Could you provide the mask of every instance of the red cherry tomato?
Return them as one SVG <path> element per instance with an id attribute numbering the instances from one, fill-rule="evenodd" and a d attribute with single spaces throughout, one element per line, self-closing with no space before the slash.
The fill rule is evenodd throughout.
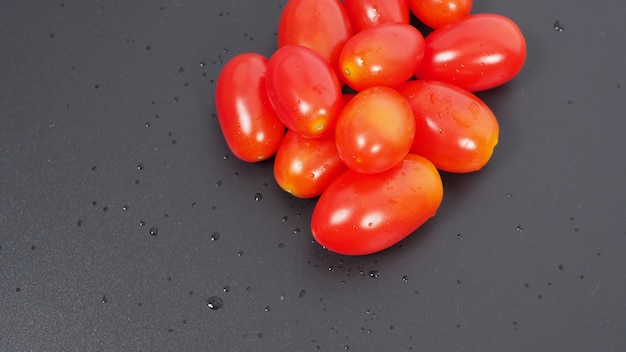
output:
<path id="1" fill-rule="evenodd" d="M 412 107 L 416 121 L 415 139 L 410 153 L 419 154 L 429 159 L 439 170 L 457 173 L 465 173 L 479 170 L 488 162 L 498 141 L 499 129 L 498 123 L 494 114 L 482 100 L 470 92 L 451 84 L 436 81 L 412 80 L 398 87 L 398 91 L 406 97 Z"/>
<path id="2" fill-rule="evenodd" d="M 285 127 L 270 104 L 267 96 L 265 83 L 266 71 L 268 59 L 259 54 L 251 53 L 244 53 L 234 57 L 226 63 L 217 80 L 215 98 L 218 120 L 227 145 L 235 156 L 245 161 L 252 162 L 264 160 L 274 155 L 284 135 Z"/>
<path id="3" fill-rule="evenodd" d="M 335 141 L 339 155 L 349 168 L 362 173 L 375 173 L 385 171 L 398 164 L 406 156 L 413 142 L 415 131 L 415 121 L 411 107 L 403 96 L 394 89 L 382 86 L 367 88 L 355 95 L 346 105 L 338 118 L 335 130 Z"/>
<path id="4" fill-rule="evenodd" d="M 274 176 L 276 181 L 281 188 L 296 197 L 303 198 L 310 198 L 319 196 L 336 177 L 347 169 L 346 165 L 342 162 L 337 153 L 334 138 L 332 134 L 313 139 L 303 137 L 289 130 L 285 136 L 276 154 L 274 162 Z"/>
<path id="5" fill-rule="evenodd" d="M 420 63 L 424 53 L 424 38 L 418 30 L 409 24 L 390 24 L 381 24 L 362 31 L 356 34 L 347 41 L 342 50 L 339 59 L 340 71 L 343 81 L 356 91 L 362 90 L 368 87 L 383 85 L 393 87 L 411 78 Z"/>
<path id="6" fill-rule="evenodd" d="M 343 3 L 351 23 L 355 31 L 358 32 L 364 29 L 369 28 L 382 23 L 401 23 L 408 24 L 410 20 L 410 12 L 407 0 L 344 0 Z"/>
<path id="7" fill-rule="evenodd" d="M 457 21 L 466 17 L 470 14 L 472 6 L 472 0 L 408 0 L 411 11 L 422 23 L 432 28 L 438 28 Z"/>
<path id="8" fill-rule="evenodd" d="M 441 203 L 443 195 L 443 187 L 439 173 L 432 163 L 423 157 L 410 154 L 399 164 L 385 172 L 374 174 L 363 174 L 349 169 L 332 182 L 320 197 L 313 211 L 311 223 L 312 234 L 317 242 L 331 251 L 346 255 L 364 255 L 380 251 L 393 245 L 405 238 L 435 214 Z"/>
<path id="9" fill-rule="evenodd" d="M 282 122 L 291 130 L 308 138 L 315 138 L 322 135 L 334 127 L 335 122 L 343 104 L 341 85 L 329 63 L 313 50 L 303 46 L 289 45 L 280 48 L 270 57 L 267 68 L 266 88 L 269 99 Z"/>
<path id="10" fill-rule="evenodd" d="M 479 91 L 489 89 L 504 84 L 516 76 L 523 66 L 526 56 L 526 45 L 525 38 L 516 24 L 509 18 L 495 14 L 475 14 L 444 27 L 434 30 L 425 40 L 426 44 L 424 56 L 416 72 L 418 79 L 445 81 L 454 84 L 471 91 Z"/>
<path id="11" fill-rule="evenodd" d="M 330 63 L 334 70 L 337 70 L 337 64 L 340 51 L 344 44 L 354 32 L 345 9 L 340 1 L 336 0 L 288 0 L 282 12 L 278 26 L 278 47 L 289 45 L 300 45 L 308 47 L 314 50 Z"/>

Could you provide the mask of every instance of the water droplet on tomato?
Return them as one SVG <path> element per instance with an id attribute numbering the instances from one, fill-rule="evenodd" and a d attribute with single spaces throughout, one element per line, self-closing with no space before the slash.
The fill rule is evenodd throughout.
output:
<path id="1" fill-rule="evenodd" d="M 315 174 L 313 173 L 308 173 L 308 177 L 311 179 L 314 179 L 315 178 Z"/>

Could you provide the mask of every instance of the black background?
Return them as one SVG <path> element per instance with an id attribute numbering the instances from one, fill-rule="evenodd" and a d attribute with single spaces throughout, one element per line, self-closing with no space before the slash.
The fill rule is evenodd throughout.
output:
<path id="1" fill-rule="evenodd" d="M 626 351 L 626 155 L 624 148 L 626 97 L 626 4 L 620 0 L 583 1 L 553 0 L 476 0 L 472 12 L 495 12 L 515 19 L 527 38 L 528 56 L 524 70 L 509 84 L 480 94 L 500 119 L 500 142 L 487 168 L 469 175 L 443 175 L 446 193 L 438 215 L 408 239 L 384 252 L 364 257 L 345 257 L 326 252 L 310 239 L 309 219 L 315 201 L 290 198 L 273 181 L 271 161 L 248 165 L 229 154 L 214 114 L 215 81 L 225 61 L 239 53 L 253 50 L 269 57 L 275 48 L 277 23 L 285 1 L 113 0 L 77 1 L 3 0 L 0 4 L 0 350 L 5 351 L 579 351 Z M 206 303 L 214 295 L 224 306 L 214 311 Z M 563 31 L 554 30 L 557 19 Z"/>

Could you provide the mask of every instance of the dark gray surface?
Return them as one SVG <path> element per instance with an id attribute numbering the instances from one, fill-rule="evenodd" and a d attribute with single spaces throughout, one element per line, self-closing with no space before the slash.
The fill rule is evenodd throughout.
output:
<path id="1" fill-rule="evenodd" d="M 438 216 L 400 245 L 372 256 L 352 258 L 330 254 L 311 241 L 308 223 L 314 202 L 289 198 L 273 181 L 270 162 L 246 165 L 229 154 L 214 116 L 214 82 L 224 62 L 239 52 L 253 51 L 268 55 L 274 50 L 277 21 L 284 1 L 61 1 L 54 2 L 3 0 L 0 7 L 0 351 L 313 351 L 625 351 L 626 322 L 626 155 L 624 146 L 626 98 L 626 5 L 622 0 L 582 1 L 476 1 L 473 12 L 496 12 L 513 18 L 525 33 L 528 45 L 528 62 L 519 76 L 507 85 L 481 94 L 500 119 L 501 140 L 488 167 L 472 175 L 444 175 L 446 194 Z M 224 307 L 214 311 L 206 305 L 210 296 L 220 297 Z M 559 19 L 563 32 L 552 27 Z"/>

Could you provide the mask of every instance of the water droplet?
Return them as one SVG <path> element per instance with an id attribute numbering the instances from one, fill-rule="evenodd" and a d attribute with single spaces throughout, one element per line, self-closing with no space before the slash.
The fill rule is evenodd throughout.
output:
<path id="1" fill-rule="evenodd" d="M 516 231 L 521 232 L 523 232 L 523 229 L 521 225 L 517 225 L 516 227 Z"/>
<path id="2" fill-rule="evenodd" d="M 281 243 L 278 244 L 279 249 L 280 248 L 284 248 L 285 246 L 285 244 L 281 242 Z"/>
<path id="3" fill-rule="evenodd" d="M 457 234 L 457 239 L 462 240 L 463 239 L 463 235 L 460 233 Z"/>
<path id="4" fill-rule="evenodd" d="M 230 292 L 230 287 L 231 286 L 227 285 L 223 287 L 223 292 L 228 293 Z"/>
<path id="5" fill-rule="evenodd" d="M 181 73 L 185 71 L 184 67 L 180 66 L 182 67 L 179 67 L 178 72 Z"/>
<path id="6" fill-rule="evenodd" d="M 374 278 L 378 278 L 379 276 L 379 271 L 377 270 L 371 270 L 369 273 L 369 277 Z"/>
<path id="7" fill-rule="evenodd" d="M 128 205 L 124 205 L 122 208 L 123 211 L 125 211 L 129 210 L 129 206 Z"/>
<path id="8" fill-rule="evenodd" d="M 555 31 L 559 32 L 563 32 L 564 31 L 564 27 L 560 21 L 561 20 L 556 20 L 554 23 L 553 27 Z"/>
<path id="9" fill-rule="evenodd" d="M 271 310 L 271 306 L 267 305 L 269 306 L 265 306 L 264 310 L 266 311 L 264 312 L 269 312 Z"/>
<path id="10" fill-rule="evenodd" d="M 205 67 L 206 65 L 207 64 L 203 61 L 201 61 L 199 65 L 201 66 L 199 67 Z"/>
<path id="11" fill-rule="evenodd" d="M 180 97 L 176 96 L 173 98 L 173 102 L 176 103 L 179 101 L 179 98 Z"/>
<path id="12" fill-rule="evenodd" d="M 108 206 L 104 206 L 103 208 L 103 212 L 107 212 L 109 210 Z"/>
<path id="13" fill-rule="evenodd" d="M 102 299 L 102 303 L 106 304 L 107 302 L 108 304 L 108 300 L 105 294 L 104 296 L 103 294 Z"/>
<path id="14" fill-rule="evenodd" d="M 558 267 L 559 270 L 563 270 L 564 269 L 564 265 L 563 264 L 559 264 Z"/>
<path id="15" fill-rule="evenodd" d="M 239 250 L 241 251 L 238 251 L 237 255 L 239 256 L 243 256 L 244 253 L 243 250 Z"/>
<path id="16" fill-rule="evenodd" d="M 158 232 L 158 228 L 154 227 L 151 227 L 149 231 L 149 234 L 153 236 L 157 236 Z"/>
<path id="17" fill-rule="evenodd" d="M 259 202 L 260 201 L 263 199 L 263 195 L 261 193 L 257 192 L 258 193 L 255 193 L 254 197 L 255 201 Z"/>
<path id="18" fill-rule="evenodd" d="M 315 174 L 311 172 L 310 174 L 309 172 L 307 176 L 311 179 L 314 179 L 315 178 Z"/>
<path id="19" fill-rule="evenodd" d="M 137 165 L 137 170 L 142 170 L 144 169 L 144 165 L 145 164 L 141 163 Z"/>
<path id="20" fill-rule="evenodd" d="M 144 126 L 147 128 L 151 127 L 151 123 L 150 122 L 146 122 Z"/>
<path id="21" fill-rule="evenodd" d="M 79 227 L 83 225 L 83 221 L 82 220 L 78 220 L 77 222 L 77 226 Z"/>
<path id="22" fill-rule="evenodd" d="M 404 282 L 408 282 L 409 280 L 408 275 L 404 275 L 402 278 L 403 283 Z"/>
<path id="23" fill-rule="evenodd" d="M 300 233 L 301 229 L 300 231 L 300 228 L 295 228 L 293 232 L 295 233 L 293 234 L 297 234 Z"/>
<path id="24" fill-rule="evenodd" d="M 512 194 L 511 193 L 507 193 L 506 197 L 507 195 L 507 198 L 511 198 L 512 196 Z"/>
<path id="25" fill-rule="evenodd" d="M 219 240 L 220 236 L 221 235 L 217 232 L 215 232 L 210 235 L 211 241 L 215 241 Z"/>
<path id="26" fill-rule="evenodd" d="M 218 180 L 215 185 L 218 187 L 220 187 L 222 185 L 222 181 L 220 180 Z"/>
<path id="27" fill-rule="evenodd" d="M 216 296 L 210 296 L 207 301 L 207 305 L 210 309 L 214 310 L 218 310 L 222 308 L 224 304 L 222 299 L 220 297 Z"/>
<path id="28" fill-rule="evenodd" d="M 287 216 L 283 216 L 281 220 L 283 222 L 287 222 L 288 221 L 288 217 Z"/>
<path id="29" fill-rule="evenodd" d="M 298 298 L 303 298 L 306 294 L 306 292 L 303 288 L 299 293 Z"/>
<path id="30" fill-rule="evenodd" d="M 145 226 L 146 225 L 146 221 L 142 220 L 140 221 L 139 222 L 140 227 L 141 226 Z"/>

